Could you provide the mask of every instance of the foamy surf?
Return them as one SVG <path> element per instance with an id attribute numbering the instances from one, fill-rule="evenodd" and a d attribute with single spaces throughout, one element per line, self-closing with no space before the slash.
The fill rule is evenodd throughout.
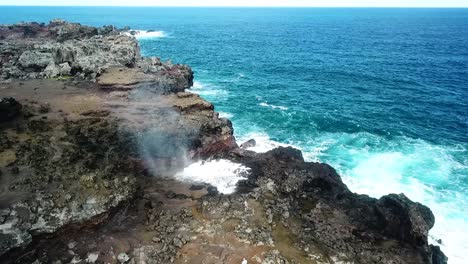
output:
<path id="1" fill-rule="evenodd" d="M 440 246 L 443 251 L 449 258 L 449 263 L 465 263 L 465 253 L 468 249 L 468 240 L 466 236 L 460 235 L 460 230 L 468 230 L 468 226 L 464 216 L 460 215 L 460 208 L 468 208 L 468 204 L 465 202 L 466 197 L 456 197 L 460 195 L 456 193 L 443 193 L 423 183 L 419 180 L 411 177 L 406 179 L 401 173 L 399 162 L 404 157 L 399 154 L 382 154 L 363 162 L 356 169 L 352 171 L 353 176 L 348 176 L 344 173 L 342 179 L 353 192 L 367 194 L 372 197 L 379 198 L 383 195 L 390 193 L 403 193 L 412 200 L 423 204 L 429 207 L 435 216 L 436 221 L 434 226 L 429 233 L 429 243 Z M 457 199 L 457 203 L 453 203 L 452 199 Z M 386 158 L 388 162 L 381 160 Z"/>
<path id="2" fill-rule="evenodd" d="M 204 86 L 201 82 L 197 81 L 194 81 L 192 88 L 193 89 L 198 90 L 203 88 Z"/>
<path id="3" fill-rule="evenodd" d="M 354 192 L 368 195 L 377 198 L 390 193 L 403 193 L 412 200 L 423 204 L 429 207 L 435 216 L 435 224 L 429 233 L 429 243 L 440 246 L 449 259 L 449 263 L 454 264 L 465 263 L 468 250 L 468 237 L 460 234 L 468 231 L 468 220 L 466 214 L 459 208 L 468 208 L 468 196 L 461 190 L 439 186 L 455 185 L 461 180 L 454 175 L 459 174 L 458 170 L 466 169 L 464 162 L 454 158 L 453 154 L 459 150 L 451 147 L 434 145 L 425 141 L 403 137 L 395 138 L 391 141 L 379 136 L 368 133 L 322 133 L 311 141 L 304 144 L 304 156 L 308 159 L 307 154 L 317 147 L 322 148 L 316 159 L 324 159 L 334 167 L 342 177 L 347 186 Z"/>
<path id="4" fill-rule="evenodd" d="M 254 139 L 256 142 L 256 146 L 247 148 L 247 150 L 253 151 L 259 153 L 264 153 L 269 151 L 278 147 L 283 147 L 292 146 L 290 145 L 278 142 L 273 140 L 265 133 L 250 133 L 246 135 L 241 137 L 237 142 L 242 143 L 250 139 Z"/>
<path id="5" fill-rule="evenodd" d="M 137 39 L 160 38 L 162 38 L 167 36 L 167 34 L 163 31 L 156 31 L 138 30 L 131 30 L 126 32 L 125 32 L 122 34 L 129 36 L 134 37 Z"/>
<path id="6" fill-rule="evenodd" d="M 207 183 L 217 188 L 219 192 L 226 194 L 230 194 L 235 191 L 238 181 L 246 179 L 249 169 L 241 164 L 235 163 L 228 160 L 220 159 L 221 160 L 201 161 L 191 164 L 182 171 L 176 174 L 175 178 L 182 181 Z"/>
<path id="7" fill-rule="evenodd" d="M 265 102 L 262 102 L 258 105 L 265 107 L 270 107 L 268 108 L 283 110 L 283 111 L 288 110 L 288 108 L 284 106 L 280 106 L 269 104 Z"/>
<path id="8" fill-rule="evenodd" d="M 234 115 L 230 113 L 224 112 L 220 112 L 222 111 L 218 112 L 219 113 L 219 117 L 221 118 L 225 118 L 229 119 L 233 117 Z"/>
<path id="9" fill-rule="evenodd" d="M 229 93 L 225 90 L 219 89 L 219 87 L 211 84 L 207 84 L 197 81 L 195 81 L 189 92 L 197 94 L 201 96 L 206 96 L 209 98 L 204 98 L 206 99 L 210 99 L 209 97 L 212 96 L 218 96 L 222 95 L 224 96 L 228 94 Z"/>

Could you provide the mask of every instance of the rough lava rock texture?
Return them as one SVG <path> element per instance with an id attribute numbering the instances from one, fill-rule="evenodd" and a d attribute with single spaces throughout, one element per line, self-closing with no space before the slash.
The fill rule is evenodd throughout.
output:
<path id="1" fill-rule="evenodd" d="M 427 236 L 435 221 L 434 216 L 428 207 L 411 201 L 403 194 L 390 194 L 377 199 L 351 193 L 334 169 L 326 164 L 310 162 L 305 162 L 300 151 L 289 147 L 280 147 L 263 154 L 258 154 L 242 150 L 235 151 L 234 159 L 251 168 L 251 175 L 244 185 L 259 189 L 259 196 L 272 215 L 271 219 L 277 219 L 282 224 L 288 226 L 303 248 L 318 247 L 323 254 L 318 258 L 349 263 L 444 263 L 445 257 L 438 248 L 428 245 Z"/>
<path id="2" fill-rule="evenodd" d="M 102 84 L 108 86 L 116 84 L 123 86 L 134 85 L 142 82 L 155 84 L 156 83 L 167 91 L 174 89 L 181 91 L 185 88 L 191 86 L 193 79 L 193 73 L 189 67 L 182 65 L 174 65 L 169 62 L 162 62 L 156 58 L 142 58 L 138 44 L 135 38 L 121 34 L 121 31 L 112 26 L 105 26 L 101 28 L 95 28 L 74 23 L 70 23 L 60 20 L 56 20 L 48 24 L 28 23 L 0 26 L 0 77 L 4 79 L 15 78 L 23 79 L 42 78 L 71 77 L 82 79 L 96 80 L 105 70 L 113 67 L 128 70 L 130 77 L 114 81 L 110 76 L 102 77 Z"/>
<path id="3" fill-rule="evenodd" d="M 436 221 L 430 209 L 409 199 L 403 194 L 390 194 L 377 199 L 351 192 L 333 168 L 325 163 L 305 162 L 300 150 L 281 147 L 265 153 L 255 153 L 246 149 L 256 144 L 251 140 L 239 147 L 236 143 L 231 122 L 218 116 L 213 105 L 197 95 L 184 91 L 194 84 L 191 67 L 141 57 L 137 41 L 111 26 L 97 28 L 56 20 L 48 24 L 28 23 L 0 26 L 0 73 L 3 80 L 0 84 L 0 243 L 0 259 L 5 263 L 241 263 L 244 259 L 250 263 L 447 263 L 447 259 L 438 246 L 428 245 L 428 233 Z M 224 196 L 214 187 L 202 182 L 180 182 L 171 177 L 193 161 L 222 159 L 248 167 L 248 173 L 234 194 Z"/>

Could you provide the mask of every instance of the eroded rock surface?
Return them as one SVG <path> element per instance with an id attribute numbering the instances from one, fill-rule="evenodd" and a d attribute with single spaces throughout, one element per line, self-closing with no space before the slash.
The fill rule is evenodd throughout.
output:
<path id="1" fill-rule="evenodd" d="M 150 85 L 156 89 L 160 89 L 164 92 L 181 91 L 192 85 L 193 73 L 189 67 L 182 65 L 174 65 L 169 62 L 162 62 L 157 58 L 142 58 L 138 44 L 135 38 L 120 34 L 121 31 L 112 26 L 97 28 L 56 20 L 48 24 L 28 23 L 0 26 L 0 78 L 6 79 L 15 78 L 23 79 L 44 78 L 69 78 L 94 80 L 100 76 L 99 80 L 102 85 L 119 88 L 131 88 L 140 83 Z"/>

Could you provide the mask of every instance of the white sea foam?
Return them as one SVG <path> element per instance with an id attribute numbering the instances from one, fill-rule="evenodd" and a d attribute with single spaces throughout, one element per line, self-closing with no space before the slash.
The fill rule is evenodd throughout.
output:
<path id="1" fill-rule="evenodd" d="M 195 81 L 192 87 L 192 89 L 188 90 L 189 92 L 198 94 L 202 96 L 218 96 L 222 95 L 224 96 L 228 94 L 227 90 L 220 89 L 218 86 L 210 84 L 203 83 L 199 81 Z"/>
<path id="2" fill-rule="evenodd" d="M 241 165 L 230 161 L 221 159 L 222 160 L 201 161 L 191 164 L 182 171 L 175 175 L 176 179 L 183 181 L 196 182 L 203 182 L 215 186 L 219 192 L 226 194 L 230 194 L 234 192 L 237 186 L 237 182 L 246 178 L 249 168 L 245 167 Z"/>
<path id="3" fill-rule="evenodd" d="M 202 89 L 204 86 L 201 82 L 197 81 L 194 81 L 192 88 L 192 89 L 199 90 L 197 89 Z"/>
<path id="4" fill-rule="evenodd" d="M 265 107 L 269 107 L 273 109 L 288 110 L 288 108 L 284 106 L 282 106 L 272 105 L 265 102 L 262 102 L 258 105 Z"/>
<path id="5" fill-rule="evenodd" d="M 219 117 L 224 118 L 230 119 L 231 118 L 234 116 L 233 114 L 225 112 L 220 112 L 222 111 L 218 112 L 219 113 Z"/>
<path id="6" fill-rule="evenodd" d="M 137 39 L 160 38 L 162 38 L 167 36 L 167 34 L 163 31 L 156 31 L 138 30 L 131 30 L 127 32 L 122 33 L 125 35 L 134 37 Z"/>
<path id="7" fill-rule="evenodd" d="M 246 148 L 249 150 L 259 153 L 264 153 L 281 146 L 283 147 L 292 146 L 287 144 L 286 144 L 275 141 L 270 139 L 269 135 L 265 133 L 261 133 L 253 132 L 255 133 L 250 133 L 243 136 L 239 138 L 238 143 L 242 143 L 250 139 L 254 139 L 256 141 L 256 145 L 254 147 Z"/>

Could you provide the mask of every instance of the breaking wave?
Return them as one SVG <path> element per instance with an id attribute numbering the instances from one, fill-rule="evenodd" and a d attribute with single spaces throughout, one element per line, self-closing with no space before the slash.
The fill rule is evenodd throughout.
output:
<path id="1" fill-rule="evenodd" d="M 142 30 L 141 30 L 131 30 L 127 32 L 122 33 L 125 35 L 134 37 L 137 39 L 141 39 L 158 38 L 162 38 L 167 36 L 167 34 L 163 31 Z"/>
<path id="2" fill-rule="evenodd" d="M 354 192 L 377 198 L 390 193 L 403 193 L 411 199 L 429 206 L 436 217 L 436 222 L 429 235 L 430 243 L 441 246 L 442 250 L 450 257 L 450 263 L 463 263 L 468 247 L 468 237 L 459 234 L 468 232 L 468 216 L 459 208 L 468 208 L 468 200 L 467 187 L 463 182 L 466 178 L 467 164 L 463 157 L 467 150 L 460 146 L 454 147 L 435 145 L 423 140 L 400 137 L 390 140 L 383 137 L 367 133 L 322 133 L 316 136 L 311 140 L 289 144 L 273 141 L 267 133 L 250 132 L 239 137 L 239 144 L 251 138 L 256 139 L 257 145 L 248 149 L 257 152 L 265 152 L 280 146 L 293 146 L 303 151 L 304 158 L 309 161 L 318 161 L 325 162 L 333 166 L 342 177 L 347 186 Z"/>

